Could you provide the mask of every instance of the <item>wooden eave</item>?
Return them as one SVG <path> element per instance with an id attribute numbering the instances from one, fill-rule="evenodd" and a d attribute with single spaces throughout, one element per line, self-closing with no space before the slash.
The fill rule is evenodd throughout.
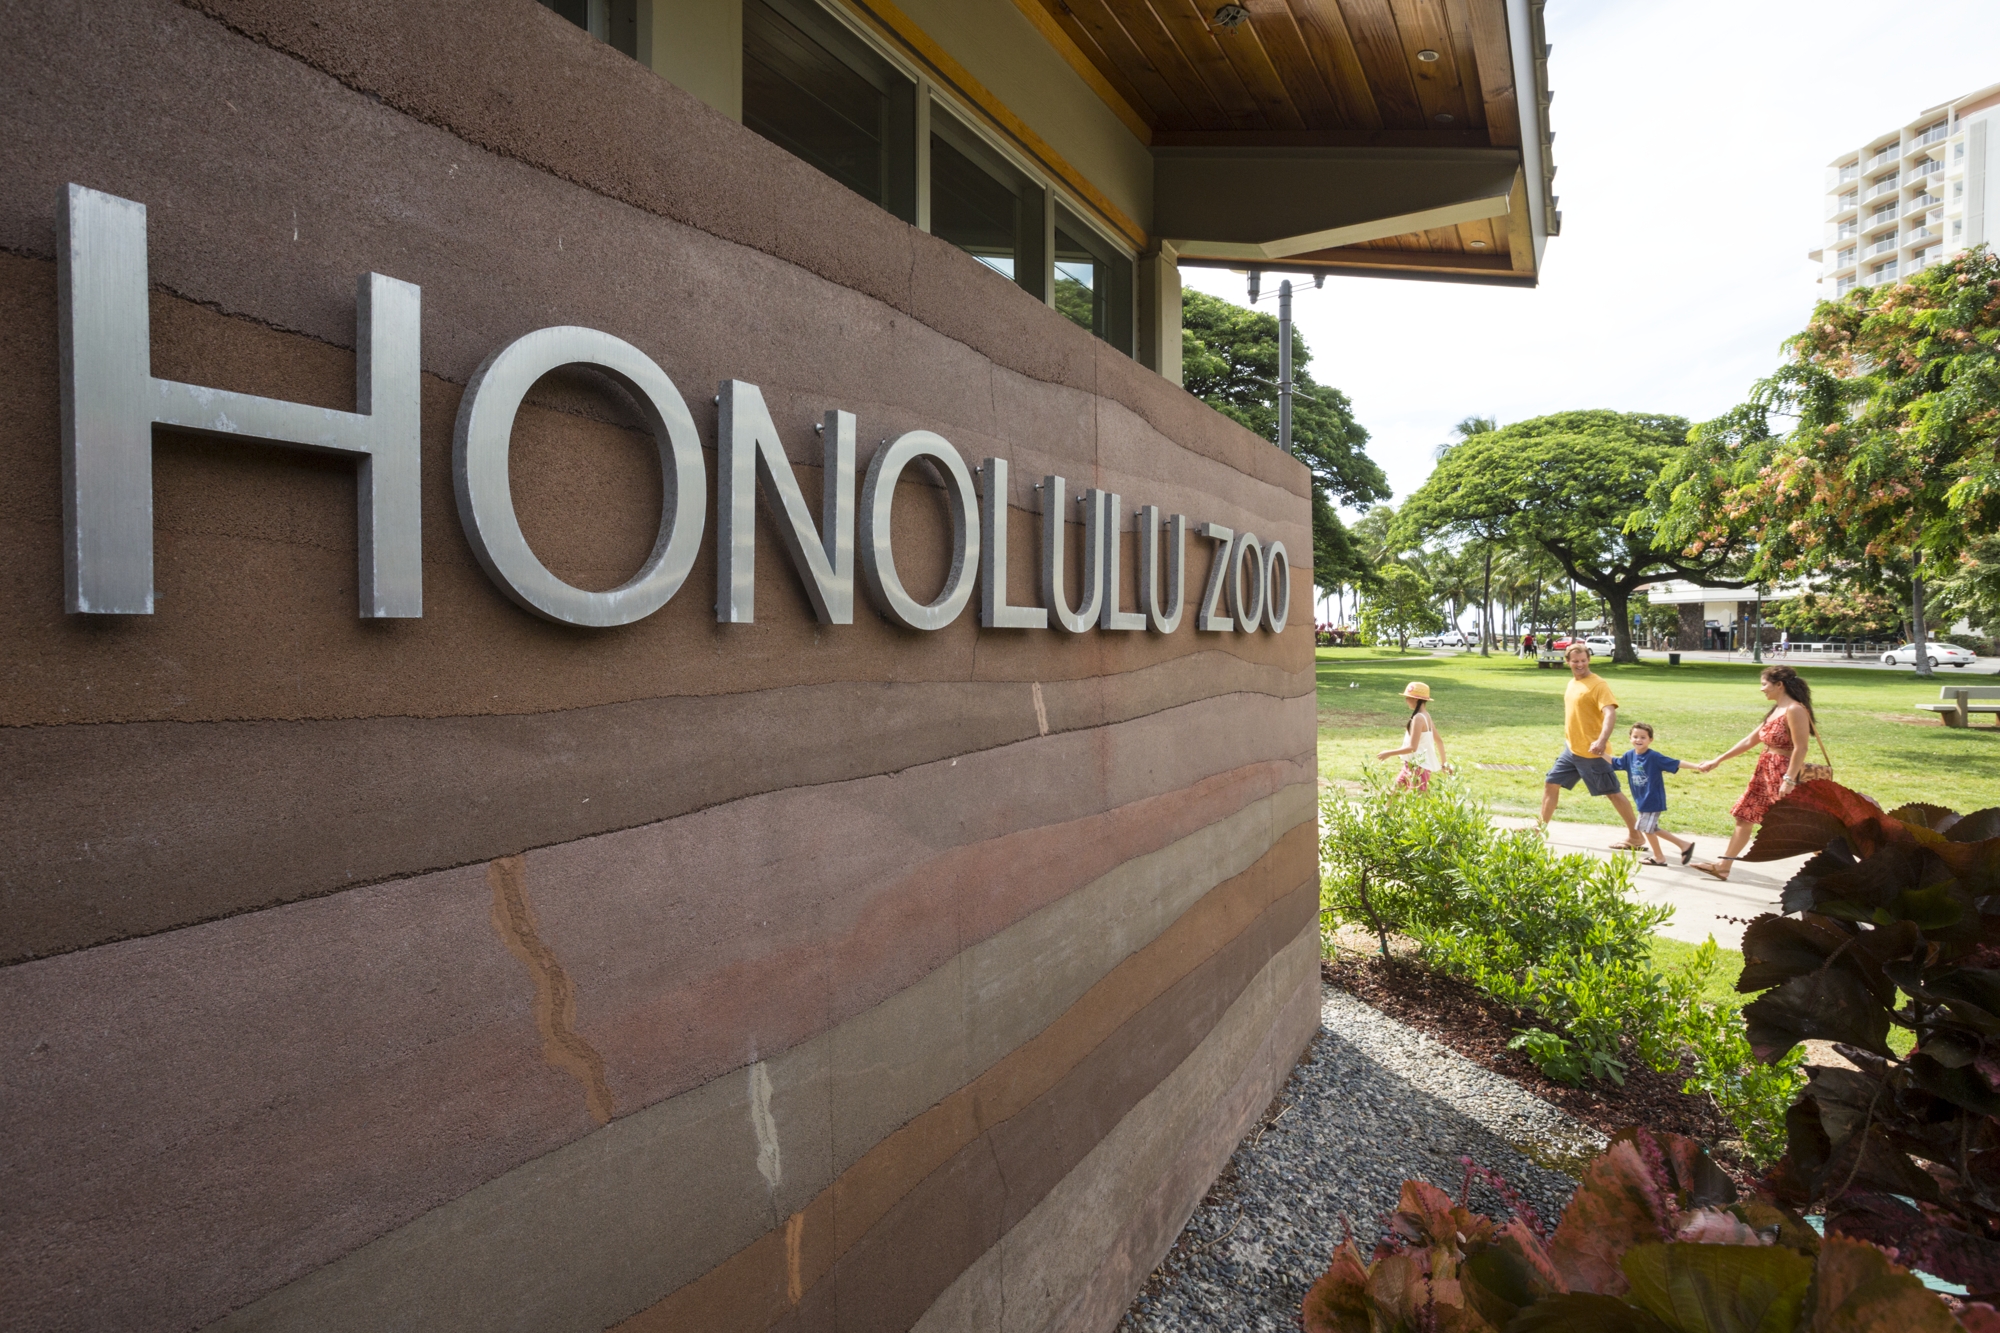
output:
<path id="1" fill-rule="evenodd" d="M 1249 17 L 1232 28 L 1218 25 L 1211 0 L 1013 0 L 1128 126 L 1154 149 L 1208 149 L 1220 155 L 1235 149 L 1415 149 L 1412 171 L 1422 173 L 1422 150 L 1502 149 L 1520 156 L 1522 122 L 1504 0 L 1242 0 Z M 1518 180 L 1507 198 L 1488 197 L 1488 216 L 1351 240 L 1317 251 L 1294 250 L 1266 266 L 1475 281 L 1533 282 L 1536 265 L 1527 219 L 1527 181 Z M 1242 265 L 1251 261 L 1196 245 L 1183 251 L 1184 262 Z"/>

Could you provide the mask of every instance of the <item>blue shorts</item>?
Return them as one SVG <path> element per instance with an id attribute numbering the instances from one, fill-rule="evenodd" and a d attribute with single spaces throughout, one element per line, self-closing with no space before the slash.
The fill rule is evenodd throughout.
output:
<path id="1" fill-rule="evenodd" d="M 1594 796 L 1611 796 L 1620 792 L 1616 773 L 1608 759 L 1575 755 L 1566 745 L 1544 781 L 1571 790 L 1580 777 L 1588 794 Z"/>

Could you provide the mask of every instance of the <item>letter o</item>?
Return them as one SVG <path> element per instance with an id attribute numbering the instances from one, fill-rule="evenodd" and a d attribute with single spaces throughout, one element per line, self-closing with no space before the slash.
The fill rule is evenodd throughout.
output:
<path id="1" fill-rule="evenodd" d="M 1264 624 L 1272 633 L 1282 633 L 1287 624 L 1291 591 L 1291 577 L 1286 550 L 1281 541 L 1273 541 L 1265 551 L 1264 606 Z"/>
<path id="2" fill-rule="evenodd" d="M 926 430 L 909 431 L 876 451 L 866 474 L 860 499 L 859 540 L 863 579 L 878 606 L 891 621 L 913 629 L 935 631 L 950 625 L 969 603 L 980 555 L 978 501 L 971 475 L 956 449 L 946 439 Z M 949 576 L 937 599 L 926 606 L 908 595 L 896 570 L 892 549 L 891 518 L 895 488 L 906 466 L 920 457 L 929 459 L 943 475 L 952 529 L 953 551 Z"/>
<path id="3" fill-rule="evenodd" d="M 479 564 L 509 598 L 536 615 L 561 623 L 602 629 L 633 623 L 658 610 L 679 590 L 691 570 L 702 539 L 706 505 L 706 474 L 698 436 L 684 399 L 663 369 L 636 347 L 606 332 L 560 325 L 524 334 L 489 357 L 472 377 L 461 404 L 454 433 L 453 478 L 462 523 Z M 526 392 L 546 373 L 568 365 L 588 365 L 610 375 L 633 395 L 659 450 L 663 488 L 661 525 L 650 555 L 632 579 L 609 591 L 589 592 L 561 581 L 535 556 L 520 527 L 509 487 L 510 432 Z"/>
<path id="4" fill-rule="evenodd" d="M 1258 630 L 1263 614 L 1265 599 L 1265 572 L 1262 547 L 1255 535 L 1246 531 L 1238 534 L 1230 553 L 1230 563 L 1226 585 L 1230 611 L 1239 629 L 1245 632 Z M 1246 595 L 1244 583 L 1246 573 L 1252 576 L 1252 591 Z"/>

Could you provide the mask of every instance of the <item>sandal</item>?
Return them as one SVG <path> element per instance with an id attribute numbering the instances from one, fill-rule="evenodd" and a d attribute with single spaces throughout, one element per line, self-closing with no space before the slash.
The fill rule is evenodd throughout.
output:
<path id="1" fill-rule="evenodd" d="M 1680 863 L 1684 866 L 1689 865 L 1695 850 L 1695 843 L 1691 840 L 1689 844 L 1684 850 L 1680 859 Z"/>
<path id="2" fill-rule="evenodd" d="M 1694 868 L 1722 882 L 1727 882 L 1729 878 L 1729 872 L 1713 863 L 1701 863 Z"/>
<path id="3" fill-rule="evenodd" d="M 1626 841 L 1607 845 L 1609 850 L 1618 851 L 1641 851 L 1646 850 L 1646 844 Z"/>
<path id="4" fill-rule="evenodd" d="M 1640 864 L 1645 866 L 1664 867 L 1669 866 L 1669 862 L 1650 856 L 1641 859 Z"/>

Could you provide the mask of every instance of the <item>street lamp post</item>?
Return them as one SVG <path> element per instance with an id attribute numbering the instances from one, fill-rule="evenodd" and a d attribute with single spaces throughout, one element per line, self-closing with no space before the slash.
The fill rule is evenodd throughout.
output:
<path id="1" fill-rule="evenodd" d="M 1280 283 L 1279 294 L 1279 447 L 1288 454 L 1292 453 L 1293 370 L 1292 337 L 1292 282 L 1288 278 Z"/>

